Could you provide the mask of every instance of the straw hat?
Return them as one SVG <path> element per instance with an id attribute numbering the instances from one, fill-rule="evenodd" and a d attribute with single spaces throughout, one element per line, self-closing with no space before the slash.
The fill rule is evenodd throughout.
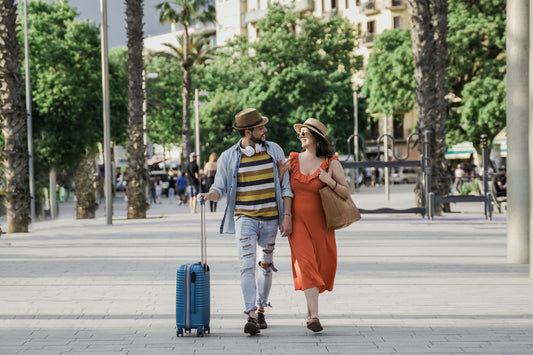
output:
<path id="1" fill-rule="evenodd" d="M 248 108 L 238 113 L 235 117 L 235 122 L 233 125 L 234 128 L 239 130 L 244 129 L 252 129 L 252 128 L 264 125 L 268 123 L 269 119 L 260 115 L 258 111 L 254 108 Z"/>
<path id="2" fill-rule="evenodd" d="M 327 130 L 326 126 L 316 119 L 312 118 L 308 118 L 303 124 L 294 124 L 294 128 L 297 133 L 299 133 L 301 129 L 301 128 L 305 127 L 311 130 L 317 134 L 325 140 L 328 141 L 326 137 L 327 131 Z"/>

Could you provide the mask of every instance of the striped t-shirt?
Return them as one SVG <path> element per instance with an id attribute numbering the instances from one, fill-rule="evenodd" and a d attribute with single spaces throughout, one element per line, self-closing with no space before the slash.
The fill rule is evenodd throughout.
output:
<path id="1" fill-rule="evenodd" d="M 235 212 L 234 216 L 245 216 L 256 219 L 263 220 L 270 220 L 277 219 L 278 215 L 278 211 L 276 202 L 274 178 L 274 162 L 271 156 L 265 150 L 250 157 L 242 155 L 237 178 L 237 188 Z"/>

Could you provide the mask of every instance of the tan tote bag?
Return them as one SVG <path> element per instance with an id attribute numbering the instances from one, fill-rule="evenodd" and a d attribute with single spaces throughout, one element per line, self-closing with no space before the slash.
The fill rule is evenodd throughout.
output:
<path id="1" fill-rule="evenodd" d="M 344 228 L 361 219 L 360 213 L 350 195 L 347 199 L 344 199 L 340 196 L 327 185 L 319 190 L 322 202 L 322 204 L 325 216 L 327 229 L 334 230 Z M 328 163 L 328 170 L 329 168 L 329 161 Z"/>

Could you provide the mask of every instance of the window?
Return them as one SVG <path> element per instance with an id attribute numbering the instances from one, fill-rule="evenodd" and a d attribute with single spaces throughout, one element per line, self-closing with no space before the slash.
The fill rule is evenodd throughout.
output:
<path id="1" fill-rule="evenodd" d="M 367 33 L 370 34 L 374 34 L 375 32 L 375 21 L 370 21 L 368 22 L 367 23 Z"/>
<path id="2" fill-rule="evenodd" d="M 345 0 L 345 9 L 348 9 L 349 8 L 349 4 L 350 0 Z"/>
<path id="3" fill-rule="evenodd" d="M 400 29 L 401 27 L 401 20 L 400 16 L 395 16 L 393 19 L 393 28 L 396 29 Z"/>
<path id="4" fill-rule="evenodd" d="M 400 6 L 402 5 L 402 1 L 400 0 L 392 0 L 392 6 Z"/>
<path id="5" fill-rule="evenodd" d="M 403 122 L 404 116 L 402 115 L 394 115 L 393 124 L 393 137 L 397 139 L 403 139 L 404 137 L 404 129 Z"/>
<path id="6" fill-rule="evenodd" d="M 356 4 L 356 6 L 360 6 L 361 5 L 361 1 L 360 0 L 356 0 L 355 6 Z"/>
<path id="7" fill-rule="evenodd" d="M 335 10 L 337 7 L 337 1 L 335 0 L 331 0 L 331 10 Z"/>

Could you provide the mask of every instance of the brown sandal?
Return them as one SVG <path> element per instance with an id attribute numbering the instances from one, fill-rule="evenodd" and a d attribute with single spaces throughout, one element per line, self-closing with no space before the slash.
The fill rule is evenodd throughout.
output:
<path id="1" fill-rule="evenodd" d="M 307 321 L 307 328 L 314 332 L 319 332 L 323 330 L 323 328 L 318 318 L 317 317 L 313 317 L 313 318 Z"/>

